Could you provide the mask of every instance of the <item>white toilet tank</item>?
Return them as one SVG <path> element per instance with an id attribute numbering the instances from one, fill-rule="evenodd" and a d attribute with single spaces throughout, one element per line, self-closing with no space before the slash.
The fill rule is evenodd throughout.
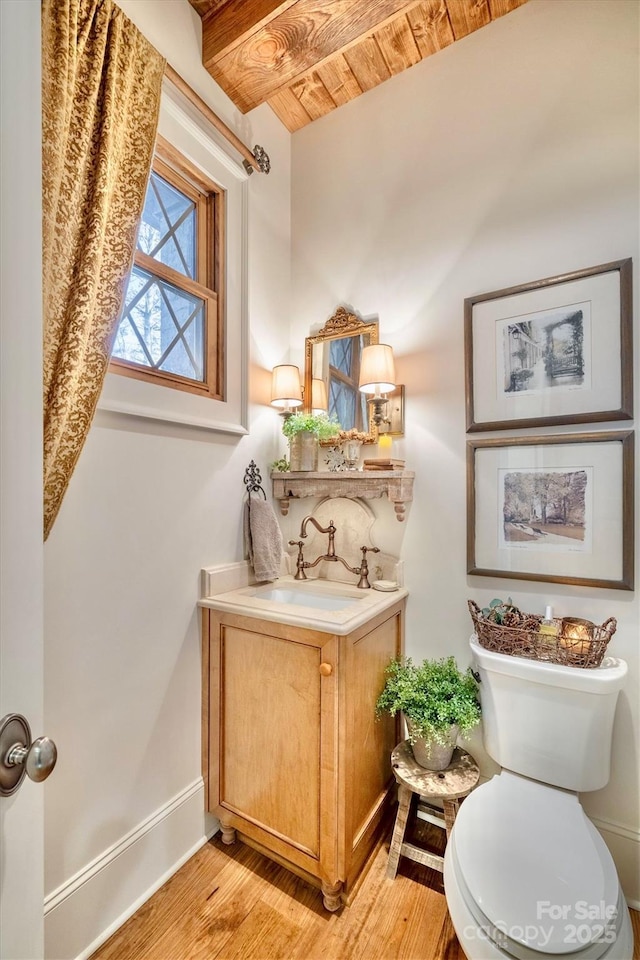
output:
<path id="1" fill-rule="evenodd" d="M 473 635 L 469 644 L 479 673 L 485 748 L 491 757 L 504 768 L 541 782 L 575 791 L 592 791 L 602 787 L 609 781 L 612 728 L 618 694 L 625 681 L 627 666 L 624 661 L 607 657 L 598 668 L 584 669 L 508 656 L 484 649 Z"/>

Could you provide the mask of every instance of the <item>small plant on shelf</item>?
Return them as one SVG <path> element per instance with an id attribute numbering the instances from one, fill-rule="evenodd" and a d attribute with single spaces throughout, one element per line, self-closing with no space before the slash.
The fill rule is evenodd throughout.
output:
<path id="1" fill-rule="evenodd" d="M 320 441 L 336 436 L 340 430 L 340 425 L 338 421 L 324 413 L 316 414 L 298 412 L 292 414 L 283 421 L 282 433 L 289 439 L 302 432 L 313 433 Z"/>

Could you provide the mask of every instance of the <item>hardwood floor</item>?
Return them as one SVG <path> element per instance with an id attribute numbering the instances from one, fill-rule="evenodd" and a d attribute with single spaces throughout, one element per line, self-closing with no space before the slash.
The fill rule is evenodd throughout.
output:
<path id="1" fill-rule="evenodd" d="M 401 960 L 465 960 L 447 913 L 441 873 L 402 858 L 396 880 L 385 880 L 389 844 L 388 837 L 378 848 L 348 907 L 332 915 L 323 910 L 320 892 L 243 843 L 225 847 L 218 836 L 209 842 L 92 956 L 92 960 Z M 443 845 L 442 832 L 423 824 L 424 838 L 434 849 Z M 632 911 L 636 945 L 632 960 L 640 960 L 640 913 Z"/>

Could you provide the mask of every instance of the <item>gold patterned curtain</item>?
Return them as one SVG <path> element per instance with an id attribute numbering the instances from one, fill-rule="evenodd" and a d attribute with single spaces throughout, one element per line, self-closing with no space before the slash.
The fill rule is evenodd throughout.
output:
<path id="1" fill-rule="evenodd" d="M 42 0 L 43 88 L 43 280 L 44 311 L 44 539 L 49 534 L 90 427 L 107 368 L 135 246 L 137 224 L 142 211 L 156 134 L 164 60 L 112 0 Z"/>

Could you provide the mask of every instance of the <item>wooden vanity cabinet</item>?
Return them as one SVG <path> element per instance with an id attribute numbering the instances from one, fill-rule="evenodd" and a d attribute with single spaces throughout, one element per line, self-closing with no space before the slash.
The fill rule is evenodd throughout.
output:
<path id="1" fill-rule="evenodd" d="M 402 651 L 404 600 L 399 601 L 348 635 L 343 636 L 205 608 L 203 612 L 203 768 L 208 810 L 220 819 L 223 841 L 233 843 L 236 829 L 240 837 L 322 889 L 327 910 L 337 910 L 345 900 L 375 841 L 395 792 L 389 757 L 399 738 L 396 722 L 390 716 L 376 722 L 374 704 L 383 687 L 385 666 Z"/>

